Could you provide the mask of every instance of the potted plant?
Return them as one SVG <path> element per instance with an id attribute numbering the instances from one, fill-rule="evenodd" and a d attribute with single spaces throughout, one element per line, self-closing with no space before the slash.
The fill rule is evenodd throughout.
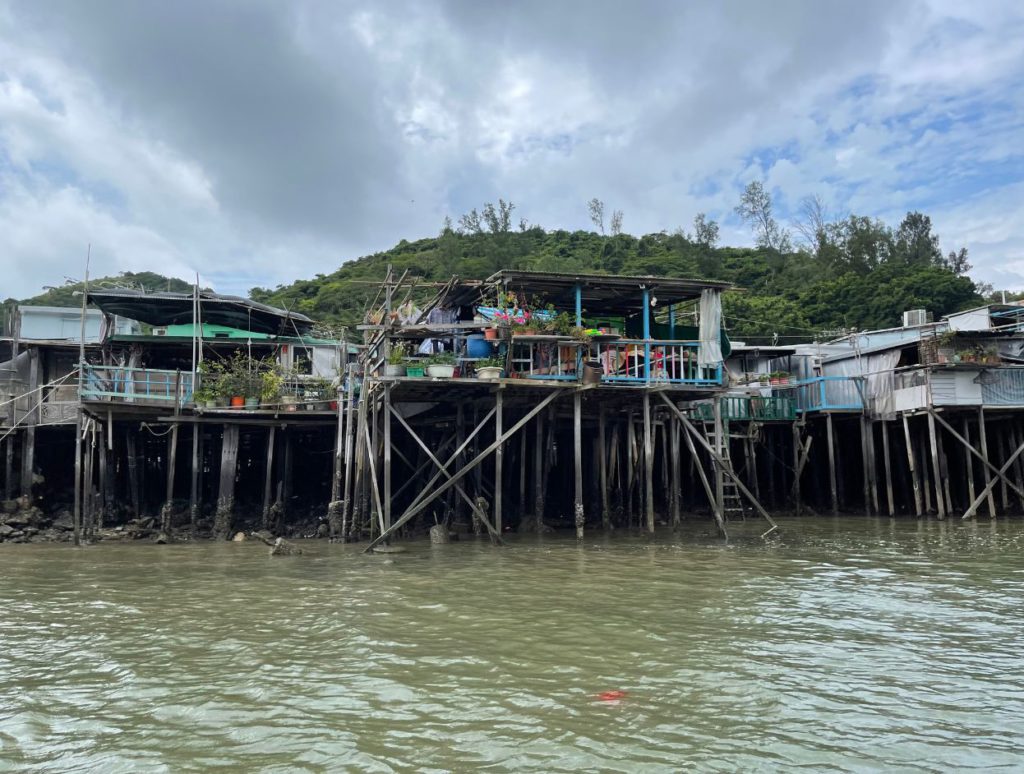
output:
<path id="1" fill-rule="evenodd" d="M 769 374 L 769 376 L 771 385 L 775 386 L 782 385 L 788 385 L 789 377 L 789 373 L 784 371 L 776 371 Z"/>
<path id="2" fill-rule="evenodd" d="M 407 372 L 405 360 L 407 354 L 405 342 L 396 342 L 391 346 L 384 369 L 384 376 L 392 378 L 405 376 Z"/>
<path id="3" fill-rule="evenodd" d="M 425 372 L 422 362 L 416 359 L 410 359 L 412 358 L 406 360 L 406 376 L 410 377 L 421 378 L 424 376 Z"/>
<path id="4" fill-rule="evenodd" d="M 481 380 L 495 380 L 500 379 L 504 368 L 504 358 L 498 357 L 490 357 L 476 361 L 475 367 L 477 378 Z"/>
<path id="5" fill-rule="evenodd" d="M 453 352 L 440 352 L 429 356 L 425 361 L 427 376 L 434 378 L 453 378 L 455 373 L 457 360 Z"/>
<path id="6" fill-rule="evenodd" d="M 281 395 L 283 384 L 283 379 L 277 371 L 273 370 L 265 370 L 259 374 L 259 400 L 261 405 L 266 406 L 275 406 L 281 402 Z"/>
<path id="7" fill-rule="evenodd" d="M 328 410 L 331 399 L 332 387 L 330 380 L 322 377 L 317 377 L 307 382 L 304 386 L 304 400 L 307 410 Z"/>
<path id="8" fill-rule="evenodd" d="M 193 393 L 193 401 L 197 407 L 206 408 L 214 408 L 216 405 L 216 383 L 211 379 L 204 378 L 199 388 Z"/>

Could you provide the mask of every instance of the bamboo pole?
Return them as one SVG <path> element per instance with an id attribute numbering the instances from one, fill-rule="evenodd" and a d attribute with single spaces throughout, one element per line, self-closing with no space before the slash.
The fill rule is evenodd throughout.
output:
<path id="1" fill-rule="evenodd" d="M 883 458 L 886 481 L 886 491 L 888 512 L 890 517 L 895 517 L 895 506 L 892 479 L 892 466 L 888 420 L 882 420 L 881 424 L 883 444 Z"/>
<path id="2" fill-rule="evenodd" d="M 269 429 L 267 441 L 264 486 L 262 508 L 261 525 L 264 530 L 270 529 L 270 515 L 273 479 L 274 450 L 276 438 L 276 426 L 271 425 Z"/>

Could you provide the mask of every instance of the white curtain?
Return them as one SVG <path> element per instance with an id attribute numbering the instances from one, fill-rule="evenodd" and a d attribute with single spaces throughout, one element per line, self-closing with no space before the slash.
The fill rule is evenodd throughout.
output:
<path id="1" fill-rule="evenodd" d="M 714 367 L 721 363 L 723 359 L 720 341 L 722 308 L 720 291 L 706 288 L 702 293 L 700 303 L 699 343 L 698 354 L 698 365 L 708 367 Z"/>
<path id="2" fill-rule="evenodd" d="M 892 350 L 866 355 L 859 358 L 850 358 L 823 364 L 823 375 L 848 377 L 863 376 L 863 397 L 866 408 L 871 412 L 885 418 L 891 418 L 893 411 L 894 370 L 900 358 L 901 349 Z"/>

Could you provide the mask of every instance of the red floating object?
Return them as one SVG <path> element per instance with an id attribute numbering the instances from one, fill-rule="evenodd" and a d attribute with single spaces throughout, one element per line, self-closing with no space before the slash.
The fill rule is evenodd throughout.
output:
<path id="1" fill-rule="evenodd" d="M 614 702 L 625 698 L 629 694 L 625 691 L 619 690 L 613 690 L 607 691 L 598 694 L 598 700 L 606 702 Z"/>

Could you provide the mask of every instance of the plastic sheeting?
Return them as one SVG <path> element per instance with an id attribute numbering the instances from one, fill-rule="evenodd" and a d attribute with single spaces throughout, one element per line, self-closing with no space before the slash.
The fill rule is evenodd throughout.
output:
<path id="1" fill-rule="evenodd" d="M 716 367 L 724 360 L 720 341 L 722 308 L 720 291 L 709 289 L 702 290 L 700 303 L 699 342 L 697 361 L 699 366 L 710 367 Z"/>
<path id="2" fill-rule="evenodd" d="M 824 376 L 855 377 L 864 377 L 863 388 L 863 400 L 868 410 L 885 418 L 894 417 L 893 391 L 894 387 L 894 370 L 900 358 L 901 350 L 895 349 L 887 351 L 825 363 L 822 369 Z"/>

